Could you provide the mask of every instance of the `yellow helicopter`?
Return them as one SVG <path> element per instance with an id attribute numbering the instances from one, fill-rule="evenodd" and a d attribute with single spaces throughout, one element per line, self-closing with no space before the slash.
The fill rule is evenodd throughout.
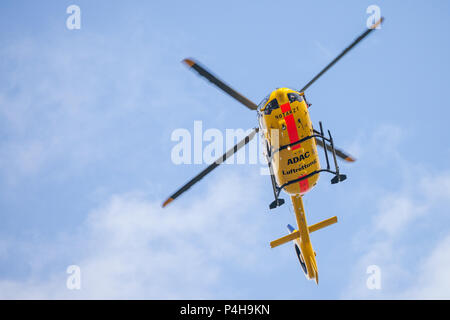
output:
<path id="1" fill-rule="evenodd" d="M 311 122 L 308 109 L 311 105 L 307 102 L 304 91 L 358 43 L 374 30 L 382 23 L 383 17 L 357 38 L 300 90 L 295 90 L 287 88 L 279 88 L 273 91 L 257 105 L 233 89 L 210 72 L 193 59 L 183 59 L 184 63 L 206 79 L 250 109 L 257 111 L 259 127 L 253 129 L 251 133 L 168 198 L 162 205 L 164 207 L 174 200 L 245 145 L 259 132 L 264 140 L 266 147 L 265 154 L 270 172 L 271 181 L 275 200 L 268 207 L 273 209 L 284 204 L 284 200 L 279 198 L 281 189 L 290 195 L 295 214 L 297 225 L 297 230 L 288 224 L 289 234 L 271 242 L 269 246 L 273 248 L 288 242 L 292 241 L 302 269 L 307 279 L 314 280 L 318 285 L 318 271 L 315 252 L 310 241 L 310 233 L 328 226 L 337 222 L 336 216 L 315 224 L 308 226 L 306 219 L 302 197 L 316 185 L 320 172 L 327 172 L 334 175 L 330 182 L 334 184 L 345 180 L 347 176 L 340 173 L 337 161 L 337 157 L 349 162 L 355 162 L 354 158 L 347 153 L 336 148 L 330 130 L 326 136 L 320 121 L 318 130 L 314 129 Z M 317 144 L 324 149 L 326 168 L 321 168 L 317 148 Z M 333 159 L 334 169 L 331 169 L 328 152 L 330 152 Z"/>

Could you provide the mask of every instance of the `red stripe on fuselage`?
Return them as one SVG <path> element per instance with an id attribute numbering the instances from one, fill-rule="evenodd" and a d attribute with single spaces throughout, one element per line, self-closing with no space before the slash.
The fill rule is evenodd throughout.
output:
<path id="1" fill-rule="evenodd" d="M 299 181 L 300 193 L 306 193 L 304 192 L 308 191 L 309 187 L 309 183 L 308 178 L 304 179 Z M 303 176 L 298 177 L 301 178 L 305 176 Z"/>
<path id="2" fill-rule="evenodd" d="M 298 133 L 295 121 L 293 114 L 284 117 L 284 118 L 286 125 L 290 142 L 291 143 L 297 142 L 299 139 Z M 291 111 L 290 103 L 286 103 L 280 106 L 283 113 Z M 294 150 L 300 148 L 300 144 L 295 144 L 297 145 L 292 146 L 292 150 Z"/>
<path id="3" fill-rule="evenodd" d="M 291 110 L 290 103 L 286 103 L 280 106 L 281 110 L 283 113 L 287 112 Z"/>

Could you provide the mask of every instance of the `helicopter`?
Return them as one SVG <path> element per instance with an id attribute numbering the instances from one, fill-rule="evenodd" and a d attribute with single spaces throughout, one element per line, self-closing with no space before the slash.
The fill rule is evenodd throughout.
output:
<path id="1" fill-rule="evenodd" d="M 335 147 L 333 137 L 328 129 L 326 135 L 320 121 L 318 130 L 313 127 L 309 114 L 310 103 L 306 100 L 305 91 L 347 53 L 381 24 L 385 18 L 382 17 L 358 37 L 301 89 L 277 88 L 264 98 L 258 105 L 253 102 L 232 88 L 209 71 L 197 61 L 190 58 L 184 59 L 183 63 L 213 84 L 248 108 L 257 112 L 258 126 L 251 131 L 247 136 L 179 189 L 163 202 L 162 207 L 165 207 L 225 161 L 254 138 L 258 132 L 261 136 L 265 145 L 264 154 L 268 164 L 274 198 L 274 201 L 270 203 L 269 208 L 274 209 L 284 204 L 285 200 L 279 197 L 282 190 L 290 196 L 296 219 L 297 229 L 289 224 L 287 226 L 289 234 L 270 242 L 271 249 L 289 242 L 293 242 L 295 251 L 303 271 L 307 279 L 319 282 L 316 254 L 311 243 L 310 234 L 338 222 L 336 216 L 308 226 L 302 197 L 308 192 L 312 190 L 319 180 L 320 173 L 329 173 L 333 175 L 330 183 L 335 184 L 346 180 L 347 176 L 340 172 L 337 157 L 349 163 L 356 160 L 348 153 Z M 317 146 L 323 148 L 326 166 L 321 168 Z M 334 168 L 330 166 L 331 157 Z"/>

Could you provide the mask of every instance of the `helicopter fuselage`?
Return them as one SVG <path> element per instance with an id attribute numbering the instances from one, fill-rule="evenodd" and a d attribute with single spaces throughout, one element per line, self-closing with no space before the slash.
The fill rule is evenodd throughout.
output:
<path id="1" fill-rule="evenodd" d="M 258 107 L 258 113 L 260 132 L 268 143 L 269 155 L 268 159 L 272 168 L 278 186 L 284 186 L 283 190 L 291 195 L 302 195 L 311 190 L 316 184 L 319 178 L 319 174 L 314 174 L 304 179 L 294 183 L 290 183 L 321 169 L 320 165 L 315 138 L 308 139 L 298 143 L 301 140 L 313 135 L 313 129 L 308 110 L 308 105 L 303 94 L 297 91 L 286 88 L 280 88 L 275 90 L 262 101 Z"/>

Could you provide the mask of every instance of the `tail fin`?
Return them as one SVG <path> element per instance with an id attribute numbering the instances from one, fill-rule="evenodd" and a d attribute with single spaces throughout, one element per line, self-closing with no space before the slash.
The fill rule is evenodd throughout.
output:
<path id="1" fill-rule="evenodd" d="M 296 230 L 289 224 L 288 223 L 287 227 L 290 233 L 294 232 Z"/>

